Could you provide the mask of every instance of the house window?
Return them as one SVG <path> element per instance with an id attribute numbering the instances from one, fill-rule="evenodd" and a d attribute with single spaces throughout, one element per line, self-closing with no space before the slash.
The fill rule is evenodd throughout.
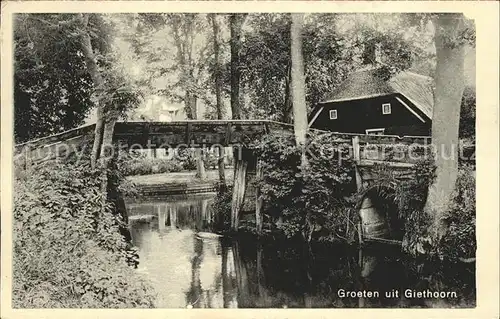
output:
<path id="1" fill-rule="evenodd" d="M 391 104 L 389 103 L 386 103 L 382 104 L 382 112 L 384 115 L 389 114 L 391 114 Z"/>
<path id="2" fill-rule="evenodd" d="M 330 119 L 337 119 L 337 110 L 331 110 L 330 109 L 329 114 Z"/>
<path id="3" fill-rule="evenodd" d="M 371 135 L 383 135 L 385 131 L 385 129 L 383 128 L 377 128 L 373 129 L 366 129 L 366 134 Z"/>

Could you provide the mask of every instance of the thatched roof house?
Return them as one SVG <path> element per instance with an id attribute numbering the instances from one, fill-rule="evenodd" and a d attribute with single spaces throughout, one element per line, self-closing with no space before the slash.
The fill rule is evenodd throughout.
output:
<path id="1" fill-rule="evenodd" d="M 433 82 L 431 78 L 407 71 L 403 71 L 392 75 L 388 73 L 381 67 L 370 66 L 352 73 L 342 84 L 314 108 L 310 118 L 310 127 L 340 132 L 346 132 L 368 134 L 423 135 L 429 135 L 432 116 L 433 98 Z"/>

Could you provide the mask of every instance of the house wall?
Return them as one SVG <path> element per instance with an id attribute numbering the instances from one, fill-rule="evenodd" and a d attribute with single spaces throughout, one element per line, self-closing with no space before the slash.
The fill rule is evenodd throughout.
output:
<path id="1" fill-rule="evenodd" d="M 381 128 L 385 128 L 385 134 L 402 136 L 409 135 L 430 135 L 430 130 L 431 124 L 427 117 L 417 110 L 414 110 L 425 120 L 425 124 L 395 98 L 395 94 L 386 96 L 368 99 L 324 104 L 324 108 L 311 127 L 336 132 L 341 132 L 365 134 L 367 129 Z M 391 114 L 384 115 L 382 112 L 382 103 L 391 103 Z M 337 119 L 330 119 L 329 114 L 329 110 L 337 109 Z M 408 106 L 413 105 L 403 97 L 399 96 Z"/>

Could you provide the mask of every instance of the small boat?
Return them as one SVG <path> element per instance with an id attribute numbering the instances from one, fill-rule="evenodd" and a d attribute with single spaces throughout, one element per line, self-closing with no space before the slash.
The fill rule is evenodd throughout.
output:
<path id="1" fill-rule="evenodd" d="M 222 237 L 222 235 L 214 233 L 208 232 L 197 232 L 196 235 L 197 238 L 202 239 L 216 239 Z"/>

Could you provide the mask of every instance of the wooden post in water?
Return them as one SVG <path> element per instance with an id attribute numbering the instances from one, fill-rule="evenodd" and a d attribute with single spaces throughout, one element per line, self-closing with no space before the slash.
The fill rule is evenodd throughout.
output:
<path id="1" fill-rule="evenodd" d="M 169 212 L 170 226 L 172 229 L 176 229 L 176 224 L 177 220 L 176 211 L 174 211 L 175 207 L 175 205 L 173 205 L 169 207 Z"/>
<path id="2" fill-rule="evenodd" d="M 263 223 L 263 218 L 261 208 L 262 210 L 262 199 L 260 198 L 260 194 L 259 187 L 256 185 L 255 189 L 256 197 L 255 217 L 256 221 L 256 230 L 259 237 L 262 233 Z M 258 182 L 262 177 L 262 167 L 261 163 L 258 158 L 256 164 L 256 172 L 255 181 Z"/>
<path id="3" fill-rule="evenodd" d="M 360 158 L 359 136 L 354 136 L 352 139 L 353 154 L 353 158 L 355 163 L 355 176 L 357 189 L 358 191 L 362 189 L 363 183 L 362 178 L 359 170 Z"/>
<path id="4" fill-rule="evenodd" d="M 239 215 L 244 202 L 245 193 L 246 187 L 246 179 L 248 164 L 248 150 L 244 150 L 235 156 L 235 164 L 233 189 L 231 211 L 231 228 L 234 232 L 238 230 L 239 222 Z"/>
<path id="5" fill-rule="evenodd" d="M 359 136 L 355 136 L 352 138 L 353 156 L 353 157 L 355 165 L 354 167 L 355 171 L 355 177 L 356 185 L 358 192 L 362 189 L 363 185 L 361 184 L 363 183 L 361 175 L 358 166 L 360 162 L 360 153 L 359 140 Z M 359 244 L 362 245 L 364 240 L 363 239 L 363 232 L 362 225 L 361 216 L 359 216 L 360 220 L 357 227 Z M 348 233 L 349 229 L 347 229 Z"/>
<path id="6" fill-rule="evenodd" d="M 161 205 L 157 205 L 158 219 L 158 225 L 159 231 L 163 231 L 165 229 L 166 221 L 166 213 L 165 209 L 166 204 L 159 204 Z"/>
<path id="7" fill-rule="evenodd" d="M 208 213 L 208 200 L 206 199 L 202 199 L 201 202 L 201 208 L 202 222 L 204 222 L 205 221 L 209 226 L 211 223 L 211 219 Z"/>
<path id="8" fill-rule="evenodd" d="M 360 245 L 363 245 L 364 241 L 363 236 L 363 232 L 362 223 L 361 220 L 358 224 L 358 240 Z"/>

